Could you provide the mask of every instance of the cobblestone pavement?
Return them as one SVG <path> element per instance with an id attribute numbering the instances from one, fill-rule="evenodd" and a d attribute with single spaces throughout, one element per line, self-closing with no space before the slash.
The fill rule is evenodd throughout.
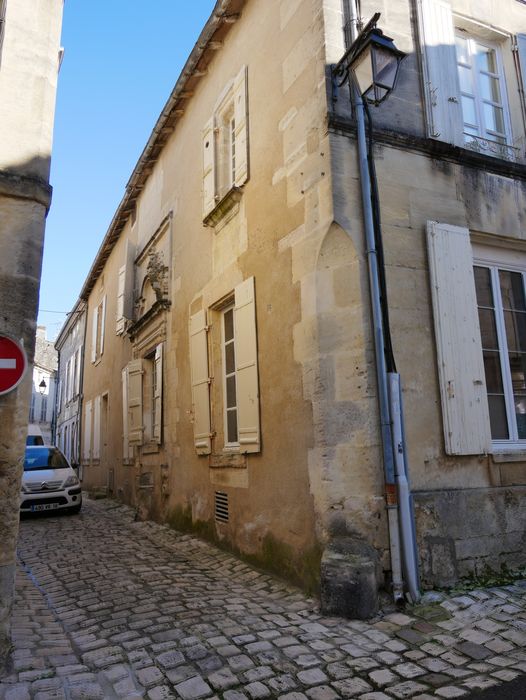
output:
<path id="1" fill-rule="evenodd" d="M 279 698 L 283 700 L 331 700 L 339 697 L 369 700 L 455 698 L 514 679 L 526 670 L 526 580 L 512 586 L 474 591 L 403 612 L 387 613 L 368 623 L 321 616 L 316 602 L 284 583 L 191 536 L 182 535 L 156 523 L 133 522 L 133 510 L 109 501 L 86 501 L 80 516 L 48 517 L 21 521 L 17 594 L 13 628 L 13 665 L 0 682 L 0 700 L 104 699 L 151 700 L 213 698 L 232 700 Z"/>

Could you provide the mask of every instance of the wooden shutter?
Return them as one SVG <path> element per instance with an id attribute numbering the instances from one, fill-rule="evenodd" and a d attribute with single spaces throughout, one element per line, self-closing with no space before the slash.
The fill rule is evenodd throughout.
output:
<path id="1" fill-rule="evenodd" d="M 78 396 L 81 392 L 81 374 L 82 352 L 80 346 L 76 352 L 77 361 L 76 366 L 75 389 L 75 396 Z"/>
<path id="2" fill-rule="evenodd" d="M 84 417 L 84 438 L 82 447 L 82 451 L 83 457 L 85 461 L 89 461 L 91 454 L 91 444 L 92 422 L 92 404 L 91 400 L 86 402 L 85 406 Z"/>
<path id="3" fill-rule="evenodd" d="M 215 169 L 215 144 L 214 119 L 212 118 L 207 123 L 203 131 L 203 216 L 207 216 L 214 208 L 216 204 Z"/>
<path id="4" fill-rule="evenodd" d="M 133 319 L 134 311 L 135 262 L 135 246 L 128 239 L 126 242 L 126 251 L 125 264 L 126 268 L 124 288 L 123 315 L 125 319 Z"/>
<path id="5" fill-rule="evenodd" d="M 442 410 L 446 453 L 456 455 L 481 454 L 491 452 L 490 424 L 473 267 L 473 258 L 468 229 L 434 222 L 428 222 L 427 235 L 429 262 Z"/>
<path id="6" fill-rule="evenodd" d="M 424 82 L 427 118 L 427 132 L 430 137 L 460 146 L 463 146 L 463 122 L 455 44 L 455 35 L 451 5 L 445 0 L 420 0 L 422 54 L 424 65 Z"/>
<path id="7" fill-rule="evenodd" d="M 106 296 L 104 296 L 102 301 L 101 308 L 100 334 L 100 344 L 99 353 L 101 357 L 105 349 L 104 348 L 105 324 L 106 308 Z"/>
<path id="8" fill-rule="evenodd" d="M 155 389 L 153 399 L 155 405 L 155 409 L 154 413 L 155 417 L 154 423 L 152 427 L 152 436 L 154 441 L 160 444 L 162 440 L 162 411 L 163 367 L 163 345 L 162 343 L 156 346 L 153 372 L 155 375 Z"/>
<path id="9" fill-rule="evenodd" d="M 126 269 L 126 265 L 124 265 L 119 268 L 118 277 L 117 307 L 116 318 L 116 333 L 121 334 L 124 330 L 125 325 L 124 312 L 124 299 L 125 291 Z"/>
<path id="10" fill-rule="evenodd" d="M 190 356 L 194 437 L 194 442 L 197 453 L 205 455 L 211 453 L 211 429 L 210 406 L 210 383 L 208 359 L 208 341 L 207 336 L 208 328 L 206 320 L 206 312 L 203 310 L 190 317 L 189 333 L 190 339 Z"/>
<path id="11" fill-rule="evenodd" d="M 143 417 L 142 384 L 143 372 L 142 359 L 130 361 L 127 367 L 128 430 L 129 444 L 142 444 L 143 438 Z"/>
<path id="12" fill-rule="evenodd" d="M 122 381 L 122 409 L 123 431 L 123 453 L 122 455 L 124 463 L 128 463 L 133 456 L 133 449 L 130 445 L 129 440 L 129 431 L 128 422 L 129 418 L 128 399 L 128 380 L 127 367 L 123 368 L 121 373 Z"/>
<path id="13" fill-rule="evenodd" d="M 235 185 L 240 186 L 244 184 L 248 178 L 248 161 L 249 157 L 248 148 L 249 144 L 248 139 L 248 103 L 247 80 L 247 69 L 244 65 L 236 78 L 233 85 L 234 101 L 235 135 L 235 146 L 236 150 L 235 165 Z"/>
<path id="14" fill-rule="evenodd" d="M 234 309 L 236 373 L 236 391 L 237 395 L 239 443 L 243 452 L 258 452 L 260 448 L 259 401 L 256 324 L 254 278 L 250 277 L 235 288 L 235 305 Z"/>
<path id="15" fill-rule="evenodd" d="M 98 320 L 99 308 L 98 306 L 93 310 L 92 325 L 92 332 L 91 355 L 91 362 L 94 363 L 97 358 L 97 332 Z"/>
<path id="16" fill-rule="evenodd" d="M 101 396 L 97 396 L 94 400 L 93 405 L 93 428 L 92 451 L 92 457 L 95 461 L 100 458 L 100 446 L 101 428 L 100 424 L 101 404 Z"/>
<path id="17" fill-rule="evenodd" d="M 520 88 L 521 100 L 523 115 L 526 115 L 526 34 L 519 34 L 516 36 L 517 56 L 520 75 Z"/>

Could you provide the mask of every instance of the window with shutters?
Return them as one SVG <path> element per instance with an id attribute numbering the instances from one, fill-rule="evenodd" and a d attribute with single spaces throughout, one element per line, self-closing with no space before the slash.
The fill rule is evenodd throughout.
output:
<path id="1" fill-rule="evenodd" d="M 474 272 L 481 340 L 485 372 L 492 440 L 494 446 L 510 447 L 514 444 L 524 448 L 526 440 L 526 264 L 517 253 L 505 260 L 505 252 L 494 260 L 488 260 L 489 255 L 483 253 L 475 259 Z"/>
<path id="2" fill-rule="evenodd" d="M 205 224 L 214 224 L 239 201 L 239 188 L 248 180 L 248 115 L 247 70 L 244 66 L 236 77 L 226 86 L 217 103 L 212 116 L 205 126 L 203 132 L 203 215 Z"/>
<path id="3" fill-rule="evenodd" d="M 250 277 L 237 286 L 234 292 L 208 311 L 203 310 L 190 317 L 190 350 L 192 393 L 192 416 L 194 428 L 194 441 L 197 454 L 205 454 L 226 452 L 255 453 L 261 450 L 256 318 L 254 277 Z"/>
<path id="4" fill-rule="evenodd" d="M 92 363 L 98 362 L 102 357 L 104 350 L 105 317 L 106 301 L 105 295 L 95 309 L 92 318 L 92 336 L 91 359 Z"/>
<path id="5" fill-rule="evenodd" d="M 124 264 L 119 268 L 116 313 L 116 334 L 121 335 L 125 332 L 127 323 L 133 320 L 134 293 L 135 271 L 134 259 L 135 251 L 135 246 L 128 240 L 126 240 L 124 256 Z"/>
<path id="6" fill-rule="evenodd" d="M 157 450 L 162 441 L 163 399 L 163 343 L 160 343 L 143 358 L 131 361 L 122 373 L 123 389 L 123 409 L 125 413 L 123 417 L 123 456 L 126 461 L 131 461 L 133 454 L 133 445 L 142 446 L 143 450 L 149 447 Z"/>
<path id="7" fill-rule="evenodd" d="M 420 25 L 427 132 L 430 137 L 485 154 L 516 161 L 520 153 L 513 145 L 511 124 L 506 89 L 502 52 L 510 49 L 509 38 L 493 29 L 453 14 L 450 2 L 446 0 L 419 0 Z M 520 46 L 521 34 L 512 40 Z M 509 79 L 516 82 L 518 77 L 514 74 Z"/>

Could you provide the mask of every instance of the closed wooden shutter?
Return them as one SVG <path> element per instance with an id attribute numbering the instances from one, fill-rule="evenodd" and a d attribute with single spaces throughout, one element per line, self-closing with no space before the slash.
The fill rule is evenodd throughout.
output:
<path id="1" fill-rule="evenodd" d="M 208 355 L 208 346 L 206 312 L 202 310 L 190 317 L 189 331 L 190 341 L 190 358 L 192 393 L 192 405 L 195 448 L 198 454 L 211 454 L 210 386 Z"/>
<path id="2" fill-rule="evenodd" d="M 154 405 L 154 421 L 152 427 L 152 436 L 154 441 L 160 444 L 162 440 L 162 410 L 163 388 L 163 345 L 159 344 L 156 348 L 155 353 L 154 366 L 153 371 L 155 376 L 154 393 L 153 397 Z"/>
<path id="3" fill-rule="evenodd" d="M 82 349 L 78 348 L 76 352 L 76 366 L 75 389 L 75 396 L 78 396 L 81 392 L 81 377 Z"/>
<path id="4" fill-rule="evenodd" d="M 234 98 L 235 140 L 235 185 L 240 186 L 244 184 L 248 178 L 249 167 L 248 112 L 247 70 L 245 65 L 235 79 L 233 88 Z"/>
<path id="5" fill-rule="evenodd" d="M 491 441 L 489 415 L 473 267 L 473 258 L 468 229 L 434 222 L 428 222 L 427 233 L 429 264 L 443 421 L 446 453 L 455 455 L 483 454 L 491 451 Z"/>
<path id="6" fill-rule="evenodd" d="M 215 145 L 214 120 L 212 117 L 205 126 L 203 132 L 203 216 L 207 216 L 214 208 L 216 204 L 216 188 L 215 157 Z"/>
<path id="7" fill-rule="evenodd" d="M 130 361 L 127 367 L 127 388 L 128 410 L 128 433 L 129 444 L 142 444 L 144 427 L 143 422 L 143 402 L 142 398 L 143 372 L 142 359 Z"/>
<path id="8" fill-rule="evenodd" d="M 428 136 L 459 146 L 463 146 L 463 122 L 455 44 L 455 35 L 451 5 L 445 0 L 420 0 L 421 33 L 424 68 L 424 86 L 425 90 Z"/>
<path id="9" fill-rule="evenodd" d="M 124 463 L 128 463 L 133 457 L 133 447 L 130 446 L 129 439 L 129 431 L 128 422 L 129 418 L 128 413 L 128 390 L 127 367 L 123 368 L 121 373 L 122 383 L 122 410 L 123 432 L 123 451 L 122 455 Z"/>
<path id="10" fill-rule="evenodd" d="M 239 443 L 243 452 L 260 452 L 259 400 L 256 323 L 254 278 L 250 277 L 235 288 L 235 305 L 234 310 L 236 367 L 238 422 Z"/>
<path id="11" fill-rule="evenodd" d="M 98 306 L 93 310 L 92 325 L 91 353 L 91 362 L 94 363 L 97 358 L 97 332 L 98 320 L 99 308 Z"/>
<path id="12" fill-rule="evenodd" d="M 100 344 L 99 353 L 102 357 L 104 350 L 105 328 L 106 306 L 106 296 L 104 296 L 102 301 L 101 308 L 100 334 Z"/>
<path id="13" fill-rule="evenodd" d="M 85 406 L 84 415 L 84 436 L 82 448 L 83 459 L 86 461 L 90 461 L 91 451 L 91 445 L 92 423 L 92 404 L 91 400 L 86 402 Z"/>
<path id="14" fill-rule="evenodd" d="M 101 396 L 97 396 L 94 400 L 93 405 L 93 427 L 92 450 L 92 458 L 96 460 L 100 459 L 100 447 L 101 427 L 100 423 L 101 407 Z"/>
<path id="15" fill-rule="evenodd" d="M 134 244 L 127 240 L 126 242 L 125 265 L 126 269 L 125 276 L 124 290 L 123 311 L 123 315 L 125 319 L 133 319 L 134 309 L 135 265 L 135 254 L 136 250 Z"/>
<path id="16" fill-rule="evenodd" d="M 117 307 L 116 316 L 116 333 L 121 334 L 124 330 L 125 325 L 124 312 L 125 278 L 126 280 L 126 265 L 124 265 L 119 268 L 118 277 Z"/>

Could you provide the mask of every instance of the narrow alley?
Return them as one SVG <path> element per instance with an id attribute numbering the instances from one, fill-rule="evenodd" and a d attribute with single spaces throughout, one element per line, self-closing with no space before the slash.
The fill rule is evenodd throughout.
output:
<path id="1" fill-rule="evenodd" d="M 496 686 L 526 673 L 526 580 L 515 585 L 446 598 L 437 594 L 435 602 L 408 611 L 385 614 L 368 623 L 321 616 L 316 602 L 286 584 L 189 535 L 183 535 L 153 522 L 134 522 L 134 510 L 107 500 L 87 500 L 79 516 L 33 518 L 21 521 L 17 594 L 13 623 L 13 666 L 0 683 L 0 700 L 38 700 L 116 698 L 156 700 L 210 698 L 233 700 L 265 698 L 328 700 L 335 698 L 362 698 L 366 700 L 470 696 L 475 691 Z"/>

